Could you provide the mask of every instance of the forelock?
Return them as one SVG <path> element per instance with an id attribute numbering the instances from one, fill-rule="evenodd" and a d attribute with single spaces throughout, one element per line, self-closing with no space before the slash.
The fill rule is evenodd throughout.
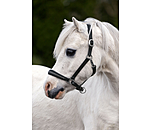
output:
<path id="1" fill-rule="evenodd" d="M 56 60 L 60 52 L 65 40 L 68 36 L 71 32 L 72 33 L 75 28 L 76 27 L 72 24 L 74 23 L 70 24 L 65 24 L 63 25 L 63 29 L 60 34 L 55 45 L 54 53 L 52 54 L 54 54 L 54 58 L 56 58 Z"/>

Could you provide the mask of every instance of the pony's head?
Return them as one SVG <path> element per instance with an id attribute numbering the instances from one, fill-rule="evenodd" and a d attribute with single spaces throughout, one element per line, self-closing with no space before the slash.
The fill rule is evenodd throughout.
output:
<path id="1" fill-rule="evenodd" d="M 90 32 L 92 29 L 92 35 L 94 43 L 91 54 L 92 56 L 92 62 L 97 66 L 96 71 L 96 76 L 100 71 L 102 66 L 102 62 L 106 54 L 111 56 L 112 59 L 118 64 L 118 32 L 116 28 L 115 28 L 111 25 L 107 23 L 103 23 L 95 19 L 91 18 L 89 18 L 82 22 L 77 20 L 73 17 L 71 22 L 64 20 L 64 28 L 60 34 L 55 46 L 54 53 L 54 57 L 56 58 L 56 62 L 52 69 L 53 70 L 59 74 L 70 78 L 76 71 L 83 62 L 87 56 L 87 54 L 89 50 L 89 35 L 88 31 Z M 69 83 L 59 78 L 54 76 L 48 75 L 44 85 L 45 95 L 51 98 L 59 99 L 63 98 L 66 93 L 70 91 L 75 89 L 76 87 Z M 82 84 L 84 81 L 89 79 L 93 72 L 91 68 L 91 63 L 87 62 L 85 66 L 82 69 L 77 75 L 75 79 L 76 84 Z M 90 24 L 91 26 L 90 30 L 88 30 L 87 24 Z"/>

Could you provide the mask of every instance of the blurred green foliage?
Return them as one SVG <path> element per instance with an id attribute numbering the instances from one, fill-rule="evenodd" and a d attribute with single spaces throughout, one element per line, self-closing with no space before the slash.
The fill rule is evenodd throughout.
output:
<path id="1" fill-rule="evenodd" d="M 108 22 L 118 28 L 119 27 L 118 16 L 119 1 L 117 0 L 33 0 L 33 33 L 32 54 L 32 64 L 44 65 L 45 66 L 51 67 L 53 66 L 55 61 L 53 58 L 53 51 L 55 44 L 60 32 L 61 32 L 63 23 L 64 23 L 64 19 L 71 21 L 71 20 L 73 16 L 82 21 L 86 19 L 88 17 L 92 17 L 98 19 L 98 20 Z"/>

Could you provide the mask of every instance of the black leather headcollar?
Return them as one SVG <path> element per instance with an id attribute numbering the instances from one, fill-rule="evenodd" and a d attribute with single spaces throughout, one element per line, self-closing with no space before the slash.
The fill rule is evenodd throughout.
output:
<path id="1" fill-rule="evenodd" d="M 87 25 L 89 36 L 89 44 L 88 53 L 85 59 L 79 67 L 72 76 L 71 78 L 68 78 L 51 69 L 51 70 L 48 71 L 48 74 L 60 79 L 63 80 L 76 87 L 76 89 L 80 91 L 81 93 L 85 93 L 86 91 L 87 90 L 83 87 L 80 87 L 87 81 L 85 80 L 82 84 L 78 85 L 75 81 L 75 79 L 76 77 L 83 68 L 88 62 L 89 61 L 90 61 L 92 70 L 93 70 L 93 72 L 91 76 L 93 76 L 96 72 L 96 64 L 95 66 L 92 60 L 92 51 L 94 44 L 94 42 L 92 36 L 92 31 L 91 26 L 92 25 L 88 24 Z"/>

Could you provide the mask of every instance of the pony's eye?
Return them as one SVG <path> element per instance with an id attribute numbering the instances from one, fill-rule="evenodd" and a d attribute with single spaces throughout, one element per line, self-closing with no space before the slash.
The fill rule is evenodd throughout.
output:
<path id="1" fill-rule="evenodd" d="M 76 50 L 68 48 L 66 50 L 66 55 L 70 57 L 74 56 L 76 52 Z"/>

